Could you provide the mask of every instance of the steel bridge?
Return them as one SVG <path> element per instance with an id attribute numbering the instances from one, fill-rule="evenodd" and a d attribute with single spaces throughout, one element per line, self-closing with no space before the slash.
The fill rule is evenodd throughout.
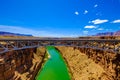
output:
<path id="1" fill-rule="evenodd" d="M 110 39 L 112 40 L 102 39 L 94 39 L 96 40 L 90 39 L 0 39 L 0 54 L 10 51 L 15 50 L 17 50 L 29 48 L 33 48 L 43 46 L 50 46 L 48 45 L 57 46 L 71 46 L 75 47 L 78 46 L 76 47 L 86 48 L 90 48 L 102 50 L 111 51 L 117 53 L 119 53 L 120 51 L 120 40 L 114 40 Z"/>

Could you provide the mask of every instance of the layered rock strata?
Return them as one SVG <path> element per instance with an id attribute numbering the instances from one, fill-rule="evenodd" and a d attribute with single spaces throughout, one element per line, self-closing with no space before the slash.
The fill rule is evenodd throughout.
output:
<path id="1" fill-rule="evenodd" d="M 88 58 L 92 59 L 95 63 L 101 66 L 105 71 L 107 75 L 107 77 L 108 75 L 110 79 L 113 80 L 120 80 L 120 54 L 118 53 L 106 51 L 94 49 L 88 48 L 82 48 L 76 47 L 76 49 L 77 49 L 81 52 L 87 55 L 88 57 Z"/>
<path id="2" fill-rule="evenodd" d="M 87 48 L 72 47 L 68 47 L 62 46 L 64 47 L 57 46 L 56 48 L 60 51 L 67 64 L 72 77 L 72 80 L 120 80 L 120 54 L 118 53 L 109 52 L 95 49 Z M 33 48 L 20 50 L 16 51 L 12 51 L 2 54 L 0 54 L 0 80 L 34 80 L 37 73 L 41 67 L 42 64 L 45 56 L 45 48 L 43 47 L 39 48 Z"/>
<path id="3" fill-rule="evenodd" d="M 26 49 L 15 51 L 11 51 L 6 53 L 0 54 L 0 80 L 34 80 L 35 76 L 39 70 L 39 69 L 41 66 L 45 53 L 45 48 L 28 48 L 30 49 Z"/>
<path id="4" fill-rule="evenodd" d="M 119 59 L 120 61 L 120 56 L 117 54 L 109 52 L 107 52 L 99 50 L 89 49 L 85 48 L 73 47 L 63 47 L 57 46 L 58 51 L 59 50 L 66 61 L 69 67 L 70 71 L 71 74 L 73 79 L 71 80 L 119 80 L 120 78 L 120 63 Z"/>

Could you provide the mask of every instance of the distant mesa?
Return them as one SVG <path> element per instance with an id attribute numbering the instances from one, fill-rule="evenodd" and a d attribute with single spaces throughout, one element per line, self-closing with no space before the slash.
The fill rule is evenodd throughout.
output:
<path id="1" fill-rule="evenodd" d="M 0 36 L 23 36 L 32 37 L 32 35 L 28 34 L 24 34 L 14 33 L 8 32 L 0 31 Z"/>
<path id="2" fill-rule="evenodd" d="M 26 34 L 14 33 L 8 32 L 0 31 L 0 36 L 21 36 L 32 37 L 34 36 L 30 34 Z M 98 33 L 94 35 L 91 36 L 120 36 L 120 30 L 115 32 L 110 32 Z"/>
<path id="3" fill-rule="evenodd" d="M 98 33 L 95 35 L 93 36 L 120 36 L 120 30 L 115 32 L 110 32 Z"/>
<path id="4" fill-rule="evenodd" d="M 98 33 L 94 36 L 113 36 L 114 34 L 114 32 L 107 32 L 103 33 Z"/>
<path id="5" fill-rule="evenodd" d="M 119 36 L 120 36 L 120 29 L 118 32 L 117 30 L 114 34 L 114 35 Z"/>

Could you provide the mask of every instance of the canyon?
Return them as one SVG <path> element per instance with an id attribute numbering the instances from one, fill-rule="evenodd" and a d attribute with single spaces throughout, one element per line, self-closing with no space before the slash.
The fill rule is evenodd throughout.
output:
<path id="1" fill-rule="evenodd" d="M 42 63 L 43 63 L 43 59 L 45 55 L 44 52 L 45 54 L 45 48 L 43 47 L 39 48 L 32 48 L 20 50 L 7 52 L 7 53 L 0 54 L 0 80 L 34 80 L 34 78 L 40 68 Z"/>
<path id="2" fill-rule="evenodd" d="M 70 69 L 70 73 L 72 74 L 72 78 L 74 78 L 71 80 L 119 80 L 120 78 L 120 55 L 116 53 L 103 51 L 102 50 L 98 50 L 89 48 L 71 47 L 66 47 L 62 46 L 62 47 L 57 46 L 57 48 L 62 54 L 68 65 Z"/>
<path id="3" fill-rule="evenodd" d="M 56 48 L 61 54 L 66 62 L 67 65 L 69 69 L 69 73 L 70 73 L 72 78 L 71 80 L 108 80 L 119 80 L 120 78 L 120 54 L 117 53 L 104 51 L 90 48 L 71 47 L 64 46 L 56 46 Z M 0 80 L 34 80 L 36 75 L 44 62 L 45 55 L 46 51 L 45 47 L 40 47 L 38 48 L 31 48 L 19 50 L 6 52 L 7 53 L 0 54 Z"/>

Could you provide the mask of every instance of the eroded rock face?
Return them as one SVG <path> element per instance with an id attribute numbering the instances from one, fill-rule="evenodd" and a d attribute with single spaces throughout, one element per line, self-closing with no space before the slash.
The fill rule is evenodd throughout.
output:
<path id="1" fill-rule="evenodd" d="M 62 54 L 68 65 L 70 69 L 70 71 L 72 74 L 72 80 L 119 80 L 120 78 L 120 56 L 114 53 L 108 52 L 97 50 L 83 48 L 73 47 L 75 48 L 71 47 L 57 47 L 57 48 Z"/>
<path id="2" fill-rule="evenodd" d="M 80 50 L 80 52 L 84 53 L 97 64 L 98 64 L 105 70 L 107 75 L 108 75 L 111 80 L 119 80 L 120 78 L 120 54 L 112 52 L 105 51 L 101 50 L 98 50 L 89 48 L 85 49 L 87 48 L 76 48 Z"/>
<path id="3" fill-rule="evenodd" d="M 45 53 L 45 48 L 43 47 L 41 48 L 33 48 L 21 50 L 15 51 L 11 51 L 0 55 L 0 80 L 34 80 L 34 78 L 37 73 L 38 72 L 43 60 Z"/>
<path id="4" fill-rule="evenodd" d="M 100 51 L 102 50 L 97 50 L 89 48 L 85 49 L 87 48 L 71 47 L 57 47 L 57 48 L 61 53 L 63 57 L 66 61 L 68 65 L 69 69 L 70 74 L 71 72 L 72 80 L 120 80 L 120 54 L 110 52 Z M 35 76 L 39 70 L 40 68 L 45 55 L 45 48 L 43 47 L 39 48 L 34 48 L 21 50 L 17 51 L 13 51 L 5 53 L 0 55 L 0 80 L 34 80 Z"/>

